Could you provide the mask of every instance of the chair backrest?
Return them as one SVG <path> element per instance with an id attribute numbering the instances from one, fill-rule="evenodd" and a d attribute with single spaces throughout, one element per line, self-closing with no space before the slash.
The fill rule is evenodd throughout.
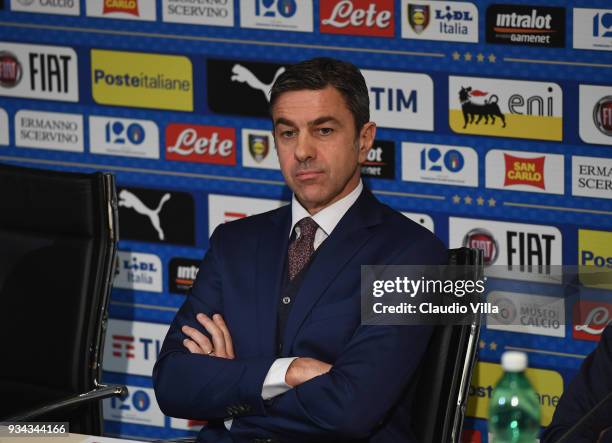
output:
<path id="1" fill-rule="evenodd" d="M 118 233 L 116 198 L 114 176 L 102 173 L 87 174 L 40 170 L 0 164 L 0 346 L 3 356 L 0 366 L 0 418 L 93 389 L 101 377 L 101 356 L 104 337 L 103 331 L 114 271 Z M 99 404 L 93 403 L 77 411 L 64 412 L 58 417 L 70 422 L 72 431 L 98 435 L 102 424 Z"/>
<path id="2" fill-rule="evenodd" d="M 415 403 L 411 420 L 414 425 L 414 430 L 420 443 L 438 443 L 459 442 L 468 395 L 469 385 L 475 360 L 480 329 L 480 319 L 475 315 L 469 325 L 441 325 L 435 327 L 427 350 L 419 369 L 416 387 Z M 449 265 L 467 265 L 474 270 L 474 278 L 481 278 L 484 269 L 482 251 L 468 248 L 449 249 Z"/>

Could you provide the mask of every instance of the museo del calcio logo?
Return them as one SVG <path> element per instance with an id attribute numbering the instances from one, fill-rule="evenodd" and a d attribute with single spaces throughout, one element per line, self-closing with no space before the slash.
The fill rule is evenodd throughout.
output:
<path id="1" fill-rule="evenodd" d="M 449 76 L 449 123 L 452 130 L 457 133 L 558 141 L 562 141 L 562 91 L 559 85 L 549 82 L 538 82 L 485 78 Z"/>

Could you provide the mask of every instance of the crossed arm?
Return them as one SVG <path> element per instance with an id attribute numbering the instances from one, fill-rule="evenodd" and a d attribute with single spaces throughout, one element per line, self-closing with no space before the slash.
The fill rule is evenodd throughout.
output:
<path id="1" fill-rule="evenodd" d="M 211 318 L 200 312 L 196 317 L 197 321 L 203 326 L 210 336 L 210 339 L 204 334 L 197 329 L 186 325 L 182 327 L 182 331 L 188 338 L 183 341 L 183 345 L 193 354 L 198 354 L 218 358 L 235 359 L 235 354 L 230 332 L 221 314 L 214 314 Z M 290 365 L 285 376 L 285 381 L 289 386 L 294 387 L 299 385 L 313 378 L 328 372 L 331 369 L 332 365 L 316 359 L 300 357 L 294 360 Z"/>

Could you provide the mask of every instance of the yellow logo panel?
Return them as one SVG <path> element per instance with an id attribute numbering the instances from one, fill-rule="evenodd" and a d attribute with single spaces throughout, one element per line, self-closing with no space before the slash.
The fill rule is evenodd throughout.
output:
<path id="1" fill-rule="evenodd" d="M 501 365 L 492 363 L 478 362 L 475 368 L 470 386 L 467 410 L 467 416 L 484 419 L 488 419 L 489 400 L 493 389 L 503 374 L 503 370 Z M 540 402 L 541 418 L 541 426 L 548 426 L 551 422 L 554 411 L 563 392 L 563 381 L 561 375 L 556 371 L 540 369 L 527 369 L 526 374 L 537 394 Z"/>
<path id="2" fill-rule="evenodd" d="M 181 56 L 98 50 L 91 50 L 92 74 L 92 92 L 95 102 L 100 104 L 170 110 L 193 111 L 193 78 L 191 61 L 187 57 Z"/>
<path id="3" fill-rule="evenodd" d="M 602 289 L 612 289 L 612 232 L 579 229 L 578 234 L 578 261 L 580 273 L 580 281 L 586 286 L 594 287 Z"/>
<path id="4" fill-rule="evenodd" d="M 563 125 L 563 91 L 557 83 L 519 80 L 449 76 L 449 125 L 454 132 L 464 134 L 519 138 L 555 141 L 562 141 Z"/>

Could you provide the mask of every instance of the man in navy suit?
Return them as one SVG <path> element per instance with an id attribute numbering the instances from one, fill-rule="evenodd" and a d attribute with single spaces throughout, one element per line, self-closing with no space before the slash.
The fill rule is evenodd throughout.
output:
<path id="1" fill-rule="evenodd" d="M 608 325 L 603 332 L 601 340 L 596 349 L 584 360 L 579 372 L 562 396 L 556 409 L 551 423 L 542 436 L 541 441 L 545 443 L 554 443 L 562 437 L 600 402 L 612 392 L 612 325 Z M 575 429 L 568 437 L 567 442 L 576 443 L 612 442 L 612 400 L 608 400 L 597 409 L 593 416 Z"/>
<path id="2" fill-rule="evenodd" d="M 425 326 L 360 326 L 360 265 L 405 264 L 444 264 L 448 260 L 445 246 L 427 230 L 379 202 L 361 183 L 360 170 L 375 139 L 376 125 L 369 121 L 369 95 L 364 79 L 356 66 L 332 59 L 320 58 L 292 65 L 276 81 L 271 92 L 270 103 L 277 153 L 284 178 L 294 194 L 291 205 L 219 226 L 214 232 L 191 293 L 171 325 L 154 370 L 154 384 L 159 405 L 166 414 L 177 417 L 209 420 L 197 440 L 209 442 L 316 442 L 323 441 L 414 442 L 410 418 L 414 400 L 412 379 L 428 343 L 432 328 Z"/>

